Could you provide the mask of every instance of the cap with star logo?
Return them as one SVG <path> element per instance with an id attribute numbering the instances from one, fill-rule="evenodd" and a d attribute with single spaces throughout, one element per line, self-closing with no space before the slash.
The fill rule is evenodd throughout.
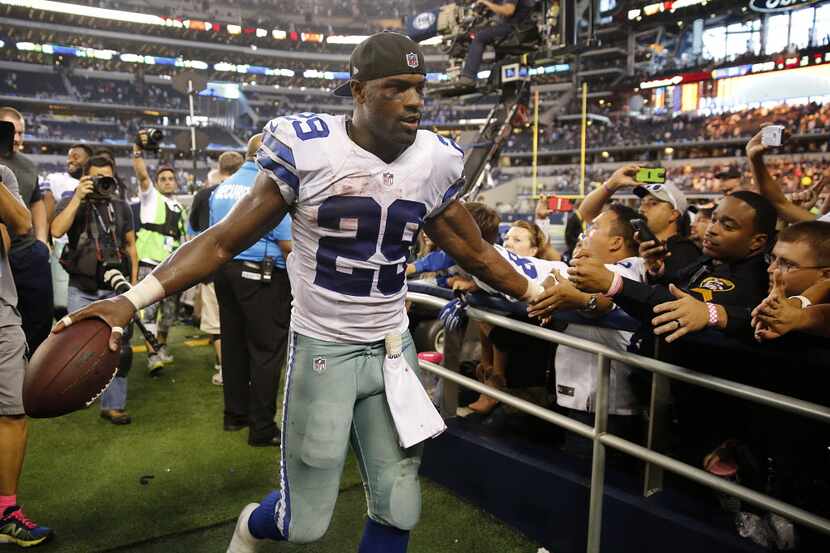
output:
<path id="1" fill-rule="evenodd" d="M 390 31 L 383 31 L 370 36 L 354 49 L 350 58 L 350 80 L 335 89 L 333 93 L 338 96 L 345 97 L 352 97 L 350 85 L 351 80 L 366 81 L 402 74 L 415 74 L 426 75 L 424 59 L 423 55 L 418 44 L 405 35 Z"/>

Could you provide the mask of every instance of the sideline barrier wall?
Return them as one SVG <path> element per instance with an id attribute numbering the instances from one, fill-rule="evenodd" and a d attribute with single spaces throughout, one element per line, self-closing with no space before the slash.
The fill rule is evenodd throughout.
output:
<path id="1" fill-rule="evenodd" d="M 597 386 L 595 423 L 592 427 L 461 375 L 442 366 L 421 360 L 420 367 L 445 380 L 490 396 L 521 411 L 592 440 L 593 446 L 587 549 L 588 553 L 599 553 L 602 527 L 602 510 L 604 490 L 606 447 L 611 447 L 661 469 L 670 471 L 719 492 L 728 494 L 826 534 L 830 535 L 830 520 L 767 495 L 712 475 L 703 470 L 614 435 L 607 432 L 610 361 L 616 360 L 666 378 L 676 380 L 826 423 L 830 423 L 830 408 L 816 404 L 631 353 L 615 350 L 593 342 L 519 321 L 472 306 L 466 310 L 470 318 L 547 341 L 568 346 L 596 354 Z M 438 309 L 444 307 L 451 292 L 426 285 L 410 283 L 409 301 Z M 523 304 L 505 302 L 489 298 L 486 302 L 503 312 L 519 313 L 525 309 Z"/>

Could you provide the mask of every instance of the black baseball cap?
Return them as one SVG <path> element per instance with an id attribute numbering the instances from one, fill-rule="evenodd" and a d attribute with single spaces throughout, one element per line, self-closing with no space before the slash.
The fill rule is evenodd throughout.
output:
<path id="1" fill-rule="evenodd" d="M 383 31 L 370 36 L 354 49 L 350 58 L 350 80 L 340 85 L 334 90 L 333 94 L 342 97 L 351 97 L 350 84 L 351 80 L 368 81 L 393 75 L 408 74 L 415 74 L 426 75 L 424 57 L 418 44 L 405 35 L 390 31 Z"/>

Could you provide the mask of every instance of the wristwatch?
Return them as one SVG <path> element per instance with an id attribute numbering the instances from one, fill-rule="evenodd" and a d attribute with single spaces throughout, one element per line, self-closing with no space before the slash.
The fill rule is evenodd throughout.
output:
<path id="1" fill-rule="evenodd" d="M 588 299 L 585 305 L 584 311 L 593 312 L 597 310 L 598 306 L 599 298 L 599 294 L 591 294 Z"/>

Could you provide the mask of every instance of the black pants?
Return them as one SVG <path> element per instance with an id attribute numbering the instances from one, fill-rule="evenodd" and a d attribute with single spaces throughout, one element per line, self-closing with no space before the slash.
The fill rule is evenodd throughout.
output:
<path id="1" fill-rule="evenodd" d="M 494 26 L 480 29 L 475 31 L 475 37 L 471 44 L 462 70 L 462 74 L 470 77 L 476 79 L 480 68 L 486 45 L 487 45 L 511 34 L 514 30 L 513 26 L 505 21 Z"/>
<path id="2" fill-rule="evenodd" d="M 17 289 L 18 299 L 18 309 L 22 318 L 22 325 L 31 355 L 50 333 L 53 319 L 53 293 L 50 262 L 50 256 L 47 246 L 39 241 L 35 241 L 31 246 L 11 253 L 9 257 L 10 265 Z"/>
<path id="3" fill-rule="evenodd" d="M 215 285 L 220 315 L 225 423 L 249 424 L 251 440 L 266 440 L 276 433 L 275 415 L 280 372 L 285 362 L 292 296 L 288 277 L 285 270 L 274 269 L 270 285 L 242 277 L 243 270 L 247 273 L 257 273 L 254 269 L 246 267 L 240 262 L 232 260 L 215 273 Z"/>

